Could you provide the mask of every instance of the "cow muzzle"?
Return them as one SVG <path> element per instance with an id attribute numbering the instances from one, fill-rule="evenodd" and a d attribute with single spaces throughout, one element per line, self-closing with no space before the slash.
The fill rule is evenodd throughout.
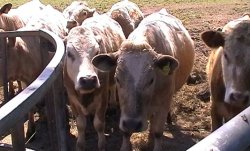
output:
<path id="1" fill-rule="evenodd" d="M 141 119 L 137 118 L 130 118 L 126 119 L 121 119 L 120 124 L 120 129 L 124 132 L 139 132 L 143 131 L 143 123 Z"/>
<path id="2" fill-rule="evenodd" d="M 234 106 L 241 107 L 249 106 L 250 104 L 250 93 L 241 92 L 237 91 L 234 91 L 230 92 L 228 97 L 226 101 L 225 99 L 225 102 L 230 104 Z"/>
<path id="3" fill-rule="evenodd" d="M 99 81 L 97 77 L 98 76 L 96 76 L 86 75 L 88 76 L 80 77 L 78 81 L 78 85 L 77 89 L 82 93 L 90 93 L 94 91 L 95 89 L 100 87 Z"/>

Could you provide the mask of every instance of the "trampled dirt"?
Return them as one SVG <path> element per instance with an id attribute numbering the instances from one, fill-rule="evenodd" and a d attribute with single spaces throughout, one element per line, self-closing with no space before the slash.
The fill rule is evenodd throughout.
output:
<path id="1" fill-rule="evenodd" d="M 164 150 L 175 151 L 183 151 L 189 148 L 200 140 L 210 134 L 210 107 L 208 85 L 205 70 L 206 65 L 210 49 L 209 50 L 200 39 L 200 34 L 206 30 L 215 29 L 224 26 L 227 22 L 237 18 L 247 12 L 250 12 L 250 3 L 244 0 L 240 0 L 237 2 L 231 2 L 227 4 L 219 4 L 215 3 L 205 4 L 181 4 L 181 3 L 162 6 L 163 7 L 143 7 L 141 8 L 146 15 L 157 11 L 165 7 L 170 13 L 182 20 L 183 23 L 191 35 L 195 43 L 195 52 L 196 56 L 193 71 L 191 74 L 191 78 L 188 80 L 188 84 L 184 85 L 180 91 L 176 93 L 172 107 L 172 125 L 166 125 L 164 136 Z M 118 120 L 119 118 L 116 114 L 110 113 L 107 116 L 106 126 L 107 140 L 107 151 L 118 151 L 120 147 L 122 136 L 118 127 Z M 147 143 L 147 132 L 143 133 L 137 133 L 132 135 L 131 142 L 132 140 L 134 150 L 144 150 L 142 151 L 152 150 Z M 87 143 L 86 141 L 87 150 L 90 151 L 97 150 L 97 136 L 92 126 L 88 126 L 86 134 Z M 47 147 L 49 142 L 44 141 L 44 137 L 37 136 L 38 139 L 28 146 L 34 146 L 42 150 L 49 150 Z M 72 118 L 70 121 L 72 135 L 77 135 L 77 132 L 74 120 Z M 71 145 L 74 145 L 74 139 L 73 137 Z"/>

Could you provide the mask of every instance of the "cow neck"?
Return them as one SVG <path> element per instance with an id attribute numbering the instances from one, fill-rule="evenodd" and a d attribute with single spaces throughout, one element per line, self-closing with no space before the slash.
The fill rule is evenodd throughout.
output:
<path id="1" fill-rule="evenodd" d="M 81 104 L 82 105 L 86 108 L 93 102 L 94 98 L 94 92 L 85 94 L 79 94 L 79 93 L 78 91 L 78 96 L 80 96 L 80 100 L 79 100 Z"/>
<path id="2" fill-rule="evenodd" d="M 82 94 L 78 91 L 75 90 L 74 87 L 73 81 L 70 79 L 67 73 L 66 63 L 66 59 L 65 57 L 64 69 L 63 67 L 64 71 L 64 82 L 65 86 L 71 89 L 72 93 L 75 93 L 78 98 L 78 100 L 83 107 L 87 108 L 93 101 L 94 100 L 95 92 L 90 93 L 86 94 Z"/>

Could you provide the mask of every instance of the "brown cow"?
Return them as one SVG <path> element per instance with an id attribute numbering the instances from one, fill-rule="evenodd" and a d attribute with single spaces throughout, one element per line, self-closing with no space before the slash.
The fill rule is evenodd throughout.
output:
<path id="1" fill-rule="evenodd" d="M 53 51 L 54 49 L 49 41 L 43 38 L 37 37 L 15 37 L 13 42 L 9 42 L 7 47 L 8 57 L 7 59 L 12 61 L 9 61 L 7 66 L 8 74 L 7 72 L 8 78 L 7 76 L 8 81 L 11 80 L 16 79 L 21 81 L 28 85 L 37 78 L 39 74 L 40 74 L 47 64 L 50 58 L 48 51 Z M 50 6 L 46 6 L 41 12 L 40 15 L 35 17 L 29 21 L 25 27 L 18 30 L 20 31 L 35 30 L 42 29 L 46 29 L 56 33 L 56 34 L 62 38 L 66 35 L 66 27 L 65 29 L 66 20 L 61 13 Z M 28 138 L 34 131 L 34 126 L 28 126 L 28 133 L 27 131 Z M 2 74 L 0 74 L 0 86 L 4 85 L 2 79 Z M 29 119 L 29 125 L 34 125 L 32 119 Z M 0 73 L 3 73 L 2 68 L 0 68 Z M 41 54 L 41 51 L 46 52 Z M 44 48 L 41 50 L 40 52 L 40 48 Z"/>
<path id="2" fill-rule="evenodd" d="M 185 29 L 180 20 L 167 13 L 164 8 L 160 11 L 152 14 L 143 19 L 139 26 L 130 34 L 127 40 L 123 42 L 119 51 L 115 53 L 104 55 L 98 55 L 91 61 L 99 70 L 108 71 L 116 67 L 115 77 L 118 91 L 120 107 L 121 107 L 121 115 L 119 127 L 124 132 L 121 150 L 124 151 L 131 150 L 130 136 L 134 132 L 139 132 L 147 129 L 147 120 L 150 119 L 150 140 L 154 140 L 154 151 L 164 150 L 161 147 L 161 139 L 163 135 L 164 126 L 168 113 L 169 113 L 173 95 L 186 81 L 192 69 L 194 58 L 194 44 L 187 30 Z"/>
<path id="3" fill-rule="evenodd" d="M 250 105 L 250 84 L 249 80 L 250 74 L 250 70 L 249 66 L 250 62 L 250 19 L 249 15 L 246 15 L 241 18 L 232 21 L 225 25 L 222 32 L 218 31 L 207 31 L 201 34 L 202 39 L 207 46 L 213 49 L 210 55 L 208 64 L 207 65 L 207 71 L 211 94 L 211 116 L 212 120 L 211 129 L 213 131 L 220 127 L 223 123 L 223 120 L 227 121 L 236 115 L 244 109 Z"/>
<path id="4" fill-rule="evenodd" d="M 95 8 L 90 8 L 87 3 L 88 2 L 82 1 L 73 1 L 63 12 L 64 17 L 67 19 L 67 29 L 70 30 L 74 27 L 81 25 L 84 20 L 88 18 L 93 16 L 96 11 Z"/>
<path id="5" fill-rule="evenodd" d="M 64 71 L 64 80 L 65 86 L 67 90 L 71 107 L 76 119 L 78 132 L 78 136 L 76 148 L 78 150 L 85 150 L 85 138 L 86 116 L 90 114 L 94 114 L 94 126 L 98 134 L 98 146 L 99 150 L 105 150 L 105 138 L 104 134 L 105 120 L 105 114 L 108 102 L 108 94 L 110 85 L 114 79 L 113 80 L 114 75 L 97 71 L 91 63 L 91 60 L 95 55 L 117 51 L 120 45 L 125 39 L 125 37 L 119 24 L 115 21 L 106 15 L 99 15 L 86 19 L 81 26 L 75 27 L 71 29 L 66 40 L 67 40 L 66 47 L 67 55 L 65 60 Z"/>
<path id="6" fill-rule="evenodd" d="M 7 4 L 6 4 L 0 8 L 0 29 L 2 29 L 4 31 L 13 31 L 18 29 L 24 27 L 25 23 L 23 21 L 19 16 L 15 15 L 8 14 L 8 13 L 12 6 L 13 5 L 9 3 Z"/>
<path id="7" fill-rule="evenodd" d="M 110 17 L 117 21 L 121 26 L 126 37 L 128 37 L 131 32 L 136 28 L 144 17 L 143 13 L 141 11 L 138 6 L 134 3 L 128 0 L 124 0 L 122 1 L 117 3 L 113 5 L 109 11 L 107 13 Z"/>
<path id="8" fill-rule="evenodd" d="M 8 3 L 3 6 L 0 10 L 0 29 L 2 29 L 5 31 L 14 31 L 25 26 L 28 22 L 33 16 L 37 16 L 40 11 L 45 7 L 39 0 L 33 0 L 31 1 L 19 6 L 17 9 L 11 9 L 12 5 L 11 3 Z M 9 95 L 11 99 L 15 94 L 14 86 L 12 81 L 10 81 L 9 84 Z M 18 92 L 20 92 L 22 90 L 21 81 L 17 81 L 18 83 Z"/>
<path id="9" fill-rule="evenodd" d="M 24 27 L 24 23 L 20 17 L 16 15 L 11 15 L 7 14 L 13 5 L 10 3 L 7 4 L 5 4 L 2 8 L 1 6 L 0 13 L 0 27 L 1 31 L 0 32 L 9 31 L 14 31 L 20 28 Z M 15 89 L 13 83 L 13 81 L 9 81 L 9 97 L 12 98 L 15 94 Z M 18 91 L 19 93 L 22 89 L 21 83 L 22 82 L 18 81 Z"/>

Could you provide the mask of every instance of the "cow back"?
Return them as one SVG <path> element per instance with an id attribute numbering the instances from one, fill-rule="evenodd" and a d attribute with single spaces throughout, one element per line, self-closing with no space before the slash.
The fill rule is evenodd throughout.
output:
<path id="1" fill-rule="evenodd" d="M 66 20 L 62 14 L 62 13 L 52 7 L 53 6 L 47 5 L 49 6 L 44 7 L 44 9 L 40 11 L 39 15 L 32 17 L 27 24 L 25 28 L 22 29 L 25 30 L 34 30 L 45 29 L 50 31 L 54 33 L 61 38 L 64 39 L 67 34 L 66 25 Z"/>
<path id="2" fill-rule="evenodd" d="M 94 34 L 94 35 L 99 36 L 100 40 L 101 40 L 100 45 L 102 53 L 107 53 L 114 52 L 118 50 L 121 44 L 125 39 L 121 26 L 114 20 L 109 17 L 105 14 L 101 15 L 98 15 L 87 19 L 83 22 L 82 26 L 87 28 L 91 29 Z"/>
<path id="3" fill-rule="evenodd" d="M 41 10 L 43 10 L 45 7 L 44 3 L 43 5 L 39 0 L 32 0 L 22 5 L 15 9 L 11 9 L 9 12 L 9 14 L 19 16 L 22 20 L 25 23 L 23 24 L 27 24 L 32 17 L 35 16 L 39 15 Z"/>
<path id="4" fill-rule="evenodd" d="M 155 52 L 162 54 L 170 55 L 176 58 L 179 62 L 179 67 L 176 72 L 175 87 L 176 91 L 181 88 L 182 85 L 186 82 L 187 78 L 191 71 L 194 61 L 194 46 L 193 41 L 190 36 L 188 32 L 183 25 L 180 20 L 170 14 L 164 9 L 160 11 L 152 14 L 143 19 L 135 31 L 131 33 L 131 34 L 127 39 L 135 42 L 135 43 L 143 41 L 147 41 L 152 48 L 153 48 Z"/>

